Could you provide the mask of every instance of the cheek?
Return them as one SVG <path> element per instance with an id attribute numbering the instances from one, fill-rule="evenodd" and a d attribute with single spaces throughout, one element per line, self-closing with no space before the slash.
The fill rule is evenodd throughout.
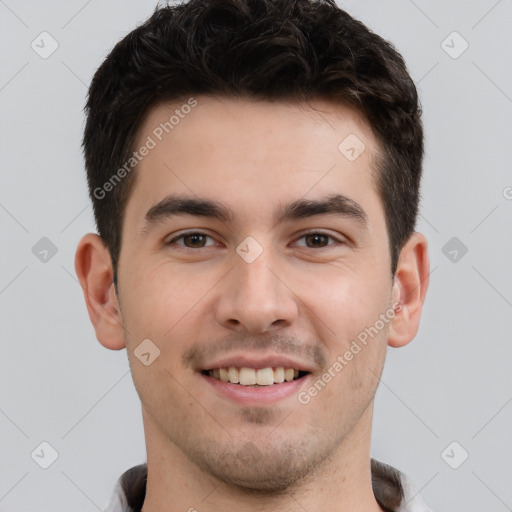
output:
<path id="1" fill-rule="evenodd" d="M 123 282 L 123 289 L 127 292 L 122 294 L 123 318 L 127 330 L 141 336 L 158 339 L 163 337 L 179 322 L 189 314 L 204 293 L 202 284 L 190 278 L 177 267 L 171 267 L 171 265 L 157 265 L 151 269 L 141 270 L 144 266 L 141 264 L 129 269 Z"/>
<path id="2" fill-rule="evenodd" d="M 387 308 L 391 291 L 391 280 L 382 276 L 387 276 L 379 266 L 374 264 L 365 266 L 354 267 L 333 264 L 308 275 L 295 280 L 297 285 L 293 290 L 306 306 L 304 312 L 321 330 L 326 336 L 325 341 L 331 340 L 335 348 L 341 350 L 364 329 L 372 325 Z"/>
<path id="3" fill-rule="evenodd" d="M 364 343 L 353 336 L 348 336 L 347 341 L 337 343 L 336 347 L 331 347 L 331 360 L 323 375 L 329 374 L 329 382 L 325 387 L 325 395 L 322 399 L 324 409 L 334 418 L 344 418 L 344 425 L 356 421 L 361 415 L 375 395 L 384 363 L 386 351 L 386 329 L 383 329 L 373 336 L 368 336 Z"/>
<path id="4" fill-rule="evenodd" d="M 331 276 L 329 283 L 329 293 L 321 293 L 320 287 L 316 288 L 316 300 L 310 304 L 315 314 L 312 318 L 317 332 L 326 352 L 327 359 L 325 371 L 330 373 L 330 381 L 326 388 L 326 404 L 331 404 L 333 414 L 347 415 L 348 409 L 361 412 L 374 395 L 378 384 L 386 352 L 388 323 L 383 323 L 380 319 L 382 314 L 387 311 L 390 291 L 390 284 L 378 267 L 374 270 L 369 269 L 365 276 L 360 272 L 339 272 L 337 277 Z"/>

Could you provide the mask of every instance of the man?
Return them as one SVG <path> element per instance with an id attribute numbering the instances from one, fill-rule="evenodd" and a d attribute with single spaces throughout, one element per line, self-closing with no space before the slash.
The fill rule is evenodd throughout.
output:
<path id="1" fill-rule="evenodd" d="M 141 401 L 148 461 L 120 477 L 108 511 L 240 511 L 429 511 L 401 472 L 369 458 L 373 402 L 388 346 L 403 347 L 415 337 L 428 284 L 429 265 L 426 238 L 415 230 L 423 152 L 423 134 L 416 90 L 403 61 L 393 47 L 328 0 L 192 0 L 187 3 L 157 9 L 153 16 L 118 43 L 95 74 L 89 91 L 83 144 L 90 191 L 99 234 L 87 234 L 78 244 L 75 266 L 99 343 L 112 350 L 126 348 L 135 385 Z"/>

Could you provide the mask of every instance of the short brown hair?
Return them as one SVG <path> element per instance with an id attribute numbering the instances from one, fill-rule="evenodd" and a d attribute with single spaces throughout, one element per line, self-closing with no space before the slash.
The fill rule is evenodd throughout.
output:
<path id="1" fill-rule="evenodd" d="M 423 129 L 417 92 L 403 59 L 393 46 L 337 6 L 334 0 L 191 0 L 185 3 L 158 8 L 150 18 L 117 43 L 95 74 L 89 89 L 83 145 L 89 187 L 98 231 L 110 251 L 114 268 L 114 283 L 121 244 L 121 231 L 125 207 L 137 173 L 128 173 L 106 193 L 103 187 L 130 158 L 138 129 L 145 113 L 158 103 L 203 94 L 242 97 L 265 101 L 286 100 L 307 101 L 319 96 L 355 107 L 369 123 L 382 149 L 376 171 L 377 189 L 384 207 L 391 254 L 391 272 L 395 273 L 399 252 L 414 230 L 418 209 L 423 153 Z"/>

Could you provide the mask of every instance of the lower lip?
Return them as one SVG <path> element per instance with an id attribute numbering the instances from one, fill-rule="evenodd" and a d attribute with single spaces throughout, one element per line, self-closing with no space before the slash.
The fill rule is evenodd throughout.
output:
<path id="1" fill-rule="evenodd" d="M 229 383 L 203 374 L 199 374 L 215 391 L 231 400 L 245 405 L 250 404 L 264 404 L 273 403 L 299 393 L 301 386 L 302 388 L 311 375 L 311 373 L 299 379 L 288 382 L 266 386 L 254 387 Z"/>

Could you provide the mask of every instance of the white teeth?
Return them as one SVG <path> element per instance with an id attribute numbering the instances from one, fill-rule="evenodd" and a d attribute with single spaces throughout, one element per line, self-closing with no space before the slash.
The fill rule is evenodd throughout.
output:
<path id="1" fill-rule="evenodd" d="M 228 371 L 229 377 L 229 381 L 232 383 L 239 383 L 239 370 L 235 367 L 229 367 Z"/>
<path id="2" fill-rule="evenodd" d="M 256 384 L 265 386 L 274 384 L 274 373 L 272 368 L 265 368 L 261 369 L 256 370 Z"/>
<path id="3" fill-rule="evenodd" d="M 224 382 L 249 386 L 259 385 L 260 386 L 268 386 L 277 383 L 290 382 L 299 376 L 299 370 L 291 368 L 278 367 L 274 368 L 270 367 L 258 369 L 243 367 L 239 368 L 231 366 L 231 367 L 220 368 L 214 369 L 209 371 L 209 375 Z"/>
<path id="4" fill-rule="evenodd" d="M 220 373 L 220 380 L 224 381 L 225 382 L 229 382 L 229 374 L 227 370 L 228 369 L 222 368 L 219 369 Z"/>
<path id="5" fill-rule="evenodd" d="M 285 371 L 283 367 L 278 367 L 274 369 L 274 382 L 276 383 L 280 383 L 284 382 L 285 378 Z"/>
<path id="6" fill-rule="evenodd" d="M 256 373 L 254 369 L 250 368 L 242 367 L 239 372 L 239 378 L 240 384 L 245 385 L 252 385 L 256 384 Z"/>

